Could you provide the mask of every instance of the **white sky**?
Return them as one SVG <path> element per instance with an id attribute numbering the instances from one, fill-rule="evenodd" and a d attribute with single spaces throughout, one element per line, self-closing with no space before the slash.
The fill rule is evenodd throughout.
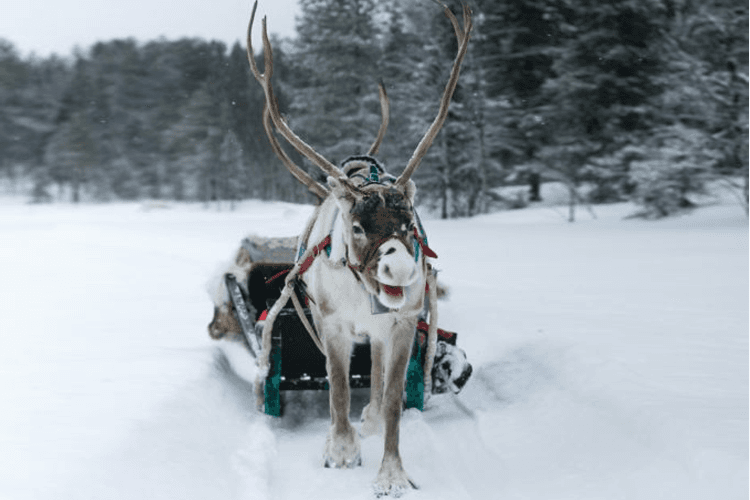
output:
<path id="1" fill-rule="evenodd" d="M 0 13 L 0 37 L 11 41 L 23 57 L 35 52 L 39 57 L 55 53 L 64 56 L 71 55 L 74 47 L 89 48 L 94 42 L 122 38 L 133 37 L 142 42 L 156 39 L 163 36 L 171 40 L 183 37 L 198 37 L 223 41 L 230 47 L 236 40 L 244 40 L 253 0 L 4 0 Z M 260 32 L 260 19 L 267 14 L 269 32 L 289 37 L 294 36 L 295 16 L 300 13 L 296 0 L 260 0 L 256 20 L 256 34 Z M 260 46 L 259 38 L 255 38 L 254 45 Z"/>

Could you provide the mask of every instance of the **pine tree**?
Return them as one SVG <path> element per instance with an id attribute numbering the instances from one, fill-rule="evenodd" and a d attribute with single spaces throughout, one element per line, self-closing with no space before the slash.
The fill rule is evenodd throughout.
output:
<path id="1" fill-rule="evenodd" d="M 289 121 L 292 128 L 326 157 L 335 162 L 340 161 L 351 155 L 365 153 L 376 135 L 380 122 L 380 117 L 377 84 L 380 74 L 376 63 L 380 60 L 379 31 L 373 19 L 376 3 L 372 0 L 301 0 L 300 5 L 302 13 L 298 21 L 294 58 L 295 86 Z"/>
<path id="2" fill-rule="evenodd" d="M 420 75 L 425 55 L 424 42 L 419 36 L 418 17 L 414 4 L 392 1 L 384 5 L 386 15 L 385 20 L 383 49 L 379 63 L 380 77 L 387 90 L 390 106 L 390 117 L 387 133 L 378 155 L 379 160 L 388 167 L 389 172 L 397 174 L 403 169 L 417 144 L 420 131 L 415 128 L 426 125 L 420 114 L 422 112 L 421 99 L 425 93 L 424 80 Z"/>
<path id="3" fill-rule="evenodd" d="M 27 82 L 28 76 L 28 68 L 20 58 L 12 43 L 0 38 L 0 107 L 3 111 L 0 115 L 0 173 L 12 177 L 12 163 L 19 160 L 23 157 L 23 151 L 19 149 L 21 137 L 18 131 L 18 124 L 23 118 L 24 109 L 20 109 L 21 99 L 21 90 Z"/>
<path id="4" fill-rule="evenodd" d="M 501 184 L 504 178 L 503 165 L 493 150 L 498 150 L 508 136 L 508 121 L 498 112 L 503 108 L 504 100 L 490 95 L 491 87 L 483 50 L 486 43 L 486 16 L 479 11 L 473 30 L 472 39 L 462 68 L 461 77 L 454 98 L 457 119 L 453 124 L 463 123 L 463 142 L 465 150 L 463 164 L 456 172 L 457 183 L 464 202 L 454 210 L 455 215 L 471 216 L 489 211 L 502 198 L 495 194 L 493 188 Z M 462 6 L 457 2 L 453 6 L 456 10 Z"/>
<path id="5" fill-rule="evenodd" d="M 704 176 L 712 173 L 732 177 L 740 176 L 744 177 L 745 204 L 747 208 L 748 145 L 748 4 L 716 0 L 705 2 L 683 0 L 670 2 L 670 21 L 665 31 L 669 53 L 668 66 L 664 76 L 664 85 L 667 89 L 660 103 L 661 109 L 665 110 L 660 136 L 665 136 L 670 131 L 695 130 L 689 136 L 699 141 L 688 148 L 701 147 L 712 158 L 704 164 Z M 684 140 L 686 134 L 676 133 L 674 140 Z"/>
<path id="6" fill-rule="evenodd" d="M 477 59 L 485 75 L 486 154 L 493 164 L 496 183 L 526 181 L 537 187 L 540 177 L 537 156 L 540 146 L 540 95 L 543 84 L 554 75 L 552 65 L 557 55 L 560 38 L 560 23 L 557 0 L 511 0 L 500 2 L 489 0 L 478 0 L 481 11 L 480 35 L 477 39 Z M 522 199 L 505 200 L 505 204 L 512 207 L 525 204 Z M 538 201 L 538 191 L 529 194 L 533 201 Z"/>
<path id="7" fill-rule="evenodd" d="M 57 183 L 61 190 L 63 186 L 69 186 L 71 190 L 71 201 L 76 204 L 81 200 L 84 188 L 89 181 L 97 175 L 92 171 L 98 163 L 95 144 L 92 138 L 90 119 L 85 111 L 75 111 L 58 129 L 48 144 L 45 156 L 45 161 L 48 166 L 47 171 L 53 181 Z"/>
<path id="8" fill-rule="evenodd" d="M 54 129 L 62 95 L 68 83 L 70 68 L 65 62 L 54 56 L 45 59 L 31 58 L 22 60 L 12 43 L 0 39 L 0 174 L 8 177 L 11 182 L 11 187 L 23 185 L 20 181 L 32 178 L 39 181 L 40 188 L 37 192 L 41 198 L 49 179 L 43 165 L 43 154 L 45 143 Z"/>
<path id="9" fill-rule="evenodd" d="M 497 181 L 498 162 L 491 158 L 488 146 L 492 142 L 488 135 L 493 129 L 490 123 L 492 103 L 487 97 L 486 74 L 480 60 L 477 40 L 482 38 L 482 15 L 475 10 L 472 37 L 451 102 L 446 120 L 433 145 L 414 178 L 421 191 L 421 199 L 438 210 L 442 218 L 472 215 L 487 211 L 494 198 L 491 189 Z M 406 86 L 410 91 L 414 109 L 411 122 L 412 150 L 424 134 L 435 117 L 457 50 L 457 41 L 452 27 L 442 9 L 423 8 L 407 11 L 422 49 L 416 52 L 419 58 L 412 70 L 405 69 L 405 74 L 412 87 Z M 449 2 L 448 7 L 460 16 L 461 6 L 460 2 Z"/>
<path id="10" fill-rule="evenodd" d="M 224 138 L 220 146 L 219 154 L 220 170 L 221 174 L 220 179 L 221 185 L 221 199 L 230 201 L 230 207 L 234 210 L 235 202 L 240 199 L 242 194 L 250 191 L 245 182 L 251 179 L 246 178 L 244 174 L 245 170 L 242 151 L 239 141 L 233 132 L 230 130 L 225 133 Z"/>
<path id="11" fill-rule="evenodd" d="M 210 92 L 207 84 L 196 90 L 182 109 L 182 119 L 164 132 L 164 139 L 170 159 L 170 179 L 175 197 L 211 201 L 217 200 L 219 196 L 218 188 L 219 182 L 219 152 L 222 139 L 222 108 Z"/>
<path id="12" fill-rule="evenodd" d="M 545 169 L 567 184 L 571 192 L 571 220 L 579 183 L 586 181 L 605 187 L 617 198 L 623 194 L 627 180 L 627 165 L 616 165 L 606 162 L 597 164 L 596 160 L 610 157 L 623 148 L 639 143 L 655 124 L 653 101 L 662 91 L 658 78 L 662 70 L 660 28 L 664 18 L 664 8 L 658 0 L 644 2 L 635 0 L 598 2 L 587 0 L 566 1 L 558 12 L 561 19 L 562 45 L 553 65 L 554 77 L 548 79 L 542 88 L 543 105 L 539 107 L 542 126 L 542 147 L 537 155 Z"/>
<path id="13" fill-rule="evenodd" d="M 695 205 L 690 195 L 705 193 L 710 166 L 720 158 L 708 145 L 711 139 L 706 132 L 680 125 L 658 128 L 644 147 L 627 147 L 621 152 L 629 155 L 630 177 L 635 184 L 634 200 L 642 206 L 641 216 L 652 218 L 664 217 Z"/>
<path id="14" fill-rule="evenodd" d="M 262 88 L 251 78 L 246 53 L 238 44 L 233 47 L 228 60 L 227 90 L 230 101 L 229 112 L 230 126 L 241 146 L 245 160 L 245 169 L 241 174 L 240 184 L 244 186 L 243 196 L 265 199 L 282 199 L 288 201 L 312 201 L 306 189 L 290 177 L 285 167 L 276 156 L 269 144 L 262 121 L 262 116 L 265 98 Z M 289 101 L 287 90 L 291 87 L 288 83 L 292 71 L 285 47 L 289 44 L 272 36 L 271 42 L 274 49 L 274 77 L 275 95 L 281 109 L 288 109 Z M 291 148 L 286 148 L 288 154 L 298 164 L 302 163 L 300 155 Z M 257 55 L 256 60 L 262 68 L 262 55 Z"/>
<path id="15" fill-rule="evenodd" d="M 52 180 L 57 183 L 61 192 L 64 185 L 71 189 L 71 201 L 75 203 L 81 201 L 82 191 L 87 183 L 96 178 L 98 184 L 102 181 L 100 173 L 94 171 L 100 166 L 100 151 L 95 137 L 93 120 L 91 110 L 91 98 L 94 88 L 92 82 L 89 61 L 80 53 L 74 67 L 72 76 L 62 98 L 60 109 L 55 121 L 55 131 L 50 138 L 45 149 L 44 159 L 47 173 Z M 100 183 L 95 191 L 100 192 Z"/>

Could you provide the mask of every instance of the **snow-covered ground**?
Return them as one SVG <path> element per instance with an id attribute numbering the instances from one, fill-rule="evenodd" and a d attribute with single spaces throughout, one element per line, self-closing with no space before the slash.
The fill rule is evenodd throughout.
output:
<path id="1" fill-rule="evenodd" d="M 622 218 L 634 209 L 628 205 L 598 206 L 596 221 L 583 209 L 576 224 L 565 223 L 565 208 L 550 206 L 451 221 L 424 221 L 443 281 L 450 287 L 450 299 L 441 303 L 440 325 L 459 332 L 459 343 L 475 367 L 474 375 L 461 395 L 434 397 L 424 414 L 411 409 L 403 418 L 401 449 L 407 471 L 422 488 L 407 495 L 414 499 L 748 499 L 748 221 L 740 207 L 722 202 L 673 219 L 653 222 Z M 264 235 L 292 235 L 299 231 L 312 208 L 282 203 L 244 202 L 234 213 L 185 204 L 164 208 L 151 204 L 30 206 L 5 197 L 0 210 L 0 499 L 319 499 L 334 500 L 369 499 L 383 446 L 377 437 L 363 440 L 363 468 L 334 471 L 321 467 L 328 409 L 326 392 L 288 394 L 286 417 L 274 419 L 254 413 L 250 386 L 232 372 L 205 329 L 213 311 L 204 285 L 248 231 Z M 356 392 L 352 418 L 358 418 L 367 392 Z"/>

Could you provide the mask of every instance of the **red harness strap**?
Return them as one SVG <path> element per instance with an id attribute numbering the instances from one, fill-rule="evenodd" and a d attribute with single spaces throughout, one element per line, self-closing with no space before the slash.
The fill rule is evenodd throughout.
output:
<path id="1" fill-rule="evenodd" d="M 268 285 L 277 279 L 287 274 L 292 270 L 290 269 L 286 269 L 277 273 L 266 280 L 266 285 Z"/>
<path id="2" fill-rule="evenodd" d="M 418 242 L 425 256 L 432 258 L 438 258 L 437 254 L 431 249 L 429 247 L 426 243 L 425 238 L 420 235 L 416 227 L 414 227 L 414 235 Z"/>
<path id="3" fill-rule="evenodd" d="M 419 334 L 419 344 L 423 346 L 427 338 L 429 328 L 429 324 L 424 321 L 419 321 L 417 327 L 417 331 Z M 455 345 L 455 339 L 456 333 L 437 328 L 437 335 L 445 341 Z"/>
<path id="4" fill-rule="evenodd" d="M 325 248 L 331 244 L 331 236 L 327 235 L 317 246 L 313 247 L 312 254 L 307 257 L 302 263 L 298 272 L 298 276 L 302 276 L 309 268 L 320 253 L 325 250 Z"/>

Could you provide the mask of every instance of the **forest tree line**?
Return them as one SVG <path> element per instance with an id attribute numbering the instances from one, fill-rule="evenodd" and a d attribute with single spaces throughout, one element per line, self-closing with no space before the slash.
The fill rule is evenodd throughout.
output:
<path id="1" fill-rule="evenodd" d="M 747 201 L 748 149 L 748 4 L 734 0 L 470 0 L 475 28 L 446 124 L 414 177 L 424 202 L 430 202 L 443 217 L 468 216 L 501 207 L 520 207 L 535 199 L 538 181 L 557 180 L 570 187 L 571 199 L 594 203 L 635 200 L 652 216 L 666 215 L 682 208 L 713 179 L 746 180 L 739 187 Z M 100 42 L 69 57 L 21 57 L 10 40 L 0 40 L 0 175 L 28 188 L 33 201 L 144 199 L 203 200 L 269 199 L 305 202 L 313 199 L 273 155 L 262 125 L 263 92 L 250 74 L 244 46 L 198 39 L 158 40 L 145 43 L 121 39 Z M 274 39 L 274 83 L 281 108 L 293 129 L 332 162 L 366 152 L 380 124 L 377 82 L 384 81 L 391 101 L 391 122 L 378 159 L 397 175 L 434 117 L 456 50 L 455 35 L 441 8 L 431 1 L 301 0 L 295 39 Z M 529 184 L 528 196 L 507 198 L 501 186 Z M 317 177 L 321 175 L 287 147 L 295 160 Z M 460 3 L 450 0 L 449 5 L 460 17 Z"/>

